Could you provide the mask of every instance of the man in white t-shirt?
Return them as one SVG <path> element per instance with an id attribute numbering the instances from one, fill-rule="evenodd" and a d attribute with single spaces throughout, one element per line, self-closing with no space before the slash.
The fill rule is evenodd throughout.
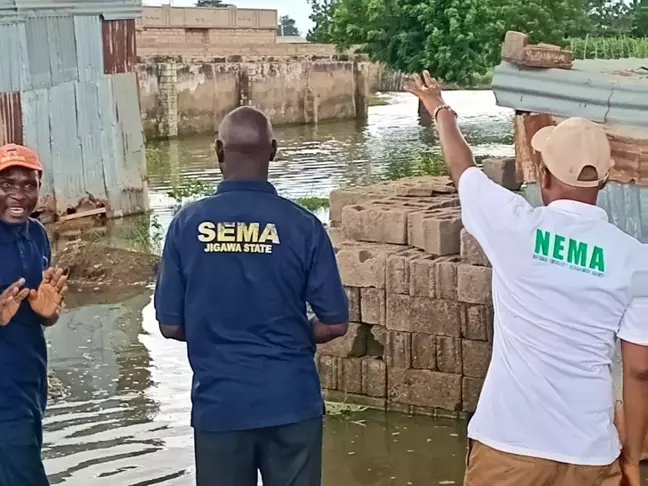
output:
<path id="1" fill-rule="evenodd" d="M 495 184 L 475 165 L 473 156 L 456 123 L 456 113 L 444 102 L 438 85 L 426 71 L 422 77 L 416 75 L 409 91 L 418 96 L 435 119 L 447 167 L 460 195 L 464 227 L 477 239 L 493 267 L 494 340 L 492 358 L 476 412 L 468 426 L 469 448 L 465 486 L 599 486 L 638 485 L 641 448 L 648 424 L 648 302 L 644 245 L 609 223 L 606 212 L 596 205 L 598 194 L 607 181 L 611 164 L 610 144 L 602 127 L 581 118 L 570 118 L 557 126 L 543 128 L 532 138 L 532 146 L 543 157 L 538 179 L 545 207 L 533 208 L 524 198 Z M 624 410 L 628 434 L 622 449 L 614 422 L 614 401 L 611 371 L 617 337 L 621 339 L 624 365 Z"/>

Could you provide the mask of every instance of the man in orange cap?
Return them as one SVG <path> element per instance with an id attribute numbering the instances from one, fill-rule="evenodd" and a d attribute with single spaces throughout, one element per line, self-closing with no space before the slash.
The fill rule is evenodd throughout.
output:
<path id="1" fill-rule="evenodd" d="M 410 91 L 418 96 L 435 119 L 446 164 L 459 193 L 464 226 L 478 241 L 493 267 L 492 295 L 494 310 L 493 354 L 477 408 L 468 428 L 469 448 L 465 486 L 638 486 L 641 445 L 646 436 L 648 401 L 648 267 L 645 247 L 609 222 L 606 212 L 596 205 L 599 192 L 606 184 L 612 164 L 610 144 L 601 126 L 578 117 L 541 130 L 532 138 L 532 146 L 541 156 L 538 181 L 545 207 L 533 208 L 524 198 L 492 182 L 475 164 L 473 155 L 457 125 L 455 112 L 444 102 L 438 83 L 425 71 L 423 77 L 416 75 Z M 614 401 L 611 368 L 617 337 L 622 340 L 624 368 L 624 396 L 627 433 L 622 447 L 614 422 Z"/>
<path id="2" fill-rule="evenodd" d="M 48 482 L 41 459 L 42 435 L 42 421 L 47 399 L 47 354 L 43 326 L 51 326 L 57 321 L 60 305 L 67 286 L 63 270 L 51 268 L 51 253 L 49 240 L 44 228 L 37 220 L 30 218 L 38 202 L 42 167 L 37 155 L 26 147 L 11 144 L 0 147 L 0 486 L 47 486 Z"/>

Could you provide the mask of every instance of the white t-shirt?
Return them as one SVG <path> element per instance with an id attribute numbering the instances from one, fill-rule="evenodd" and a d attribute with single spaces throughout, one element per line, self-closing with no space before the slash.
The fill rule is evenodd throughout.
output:
<path id="1" fill-rule="evenodd" d="M 620 455 L 620 442 L 613 421 L 614 398 L 611 371 L 617 338 L 648 346 L 648 284 L 644 273 L 637 270 L 646 268 L 645 247 L 610 223 L 603 208 L 573 201 L 558 200 L 545 207 L 533 208 L 525 199 L 494 183 L 479 168 L 470 168 L 458 181 L 464 227 L 479 241 L 493 268 L 494 337 L 492 358 L 476 412 L 469 425 L 468 437 L 500 451 L 572 464 L 597 466 L 611 464 Z"/>

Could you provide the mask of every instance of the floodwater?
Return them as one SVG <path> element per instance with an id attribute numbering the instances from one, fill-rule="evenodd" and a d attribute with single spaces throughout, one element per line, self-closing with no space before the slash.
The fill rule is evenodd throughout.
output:
<path id="1" fill-rule="evenodd" d="M 45 422 L 44 461 L 53 485 L 106 486 L 193 485 L 193 441 L 189 421 L 191 376 L 184 345 L 163 339 L 158 333 L 149 290 L 121 302 L 117 298 L 71 294 L 68 299 L 69 309 L 55 327 L 47 331 L 51 371 L 65 384 L 66 398 L 50 405 Z M 311 127 L 286 127 L 276 129 L 281 148 L 278 160 L 272 165 L 271 176 L 280 193 L 290 197 L 311 195 L 325 196 L 335 187 L 367 183 L 384 178 L 389 171 L 409 161 L 422 150 L 437 150 L 432 130 L 419 122 L 416 101 L 408 94 L 392 94 L 390 105 L 371 108 L 367 123 L 337 122 Z M 465 450 L 465 423 L 366 411 L 326 419 L 324 445 L 324 486 L 357 486 L 462 484 Z M 217 184 L 219 175 L 209 136 L 159 144 L 161 157 L 150 171 L 150 197 L 155 216 L 162 226 L 150 225 L 149 217 L 111 223 L 106 231 L 105 240 L 117 246 L 132 246 L 156 232 L 163 233 L 174 212 L 174 202 L 166 194 L 169 188 L 182 179 L 195 178 Z M 513 155 L 510 111 L 497 108 L 491 92 L 448 92 L 448 100 L 459 113 L 461 124 L 477 156 Z"/>

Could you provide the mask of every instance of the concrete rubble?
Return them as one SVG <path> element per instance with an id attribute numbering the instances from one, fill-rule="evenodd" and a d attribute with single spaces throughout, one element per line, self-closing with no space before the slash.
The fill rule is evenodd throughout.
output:
<path id="1" fill-rule="evenodd" d="M 491 290 L 491 270 L 488 260 L 475 240 L 463 227 L 456 189 L 447 177 L 419 177 L 365 187 L 335 190 L 330 196 L 331 226 L 329 234 L 334 245 L 341 273 L 349 298 L 351 323 L 348 334 L 343 339 L 319 347 L 317 361 L 325 394 L 329 400 L 353 402 L 377 408 L 417 414 L 458 416 L 474 410 L 490 362 L 493 321 Z M 515 186 L 515 164 L 499 159 L 484 160 L 485 172 L 500 184 Z"/>

